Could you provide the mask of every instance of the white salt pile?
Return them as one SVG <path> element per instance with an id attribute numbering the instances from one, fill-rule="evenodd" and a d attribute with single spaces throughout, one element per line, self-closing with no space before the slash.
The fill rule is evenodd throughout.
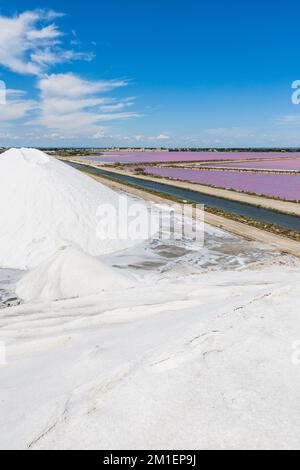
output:
<path id="1" fill-rule="evenodd" d="M 89 296 L 105 290 L 123 289 L 131 287 L 134 284 L 130 278 L 105 265 L 96 259 L 72 247 L 66 247 L 59 250 L 56 254 L 36 268 L 31 271 L 18 283 L 16 291 L 17 296 L 26 302 L 33 301 L 48 301 Z"/>
<path id="2" fill-rule="evenodd" d="M 61 246 L 72 245 L 80 247 L 84 252 L 95 256 L 120 250 L 132 245 L 132 241 L 126 240 L 110 239 L 100 240 L 97 236 L 96 230 L 98 221 L 97 216 L 97 210 L 100 204 L 108 203 L 118 208 L 118 194 L 87 176 L 65 164 L 37 150 L 31 149 L 12 149 L 0 155 L 0 267 L 23 269 L 35 267 L 46 259 L 55 254 Z"/>

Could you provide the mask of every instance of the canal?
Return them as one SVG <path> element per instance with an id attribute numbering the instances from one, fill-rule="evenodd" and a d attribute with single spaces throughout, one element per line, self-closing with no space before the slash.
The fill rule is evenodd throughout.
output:
<path id="1" fill-rule="evenodd" d="M 233 201 L 216 196 L 207 195 L 197 191 L 194 191 L 154 181 L 148 181 L 140 178 L 132 177 L 128 175 L 118 174 L 111 171 L 101 169 L 82 164 L 71 162 L 66 162 L 70 165 L 82 171 L 86 171 L 95 175 L 111 178 L 122 183 L 128 183 L 138 188 L 171 196 L 190 202 L 201 204 L 233 214 L 250 218 L 262 222 L 274 224 L 289 230 L 295 231 L 300 233 L 300 217 L 286 214 L 240 202 Z"/>

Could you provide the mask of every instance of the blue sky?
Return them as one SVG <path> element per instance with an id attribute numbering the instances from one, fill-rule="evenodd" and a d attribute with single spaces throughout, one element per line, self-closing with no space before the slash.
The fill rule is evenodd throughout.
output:
<path id="1" fill-rule="evenodd" d="M 299 4 L 295 1 L 276 3 L 253 1 L 163 0 L 113 0 L 97 2 L 89 1 L 26 1 L 26 9 L 20 0 L 0 0 L 0 77 L 8 89 L 6 105 L 0 104 L 0 145 L 31 146 L 178 146 L 220 147 L 227 146 L 300 146 L 300 107 L 291 103 L 292 83 L 300 77 L 299 44 Z"/>

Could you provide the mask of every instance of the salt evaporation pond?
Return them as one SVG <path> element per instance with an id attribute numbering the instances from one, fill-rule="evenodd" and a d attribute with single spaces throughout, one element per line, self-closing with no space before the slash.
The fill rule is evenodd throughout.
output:
<path id="1" fill-rule="evenodd" d="M 147 173 L 158 176 L 170 178 L 217 187 L 268 196 L 293 201 L 300 201 L 300 175 L 261 173 L 256 173 L 232 171 L 221 171 L 205 170 L 207 171 L 172 168 L 150 168 L 144 168 Z"/>
<path id="2" fill-rule="evenodd" d="M 89 156 L 84 158 L 89 161 L 111 163 L 160 163 L 178 162 L 201 161 L 235 160 L 252 159 L 260 158 L 267 159 L 286 158 L 291 155 L 278 152 L 218 152 L 124 152 L 118 153 L 106 154 L 98 156 Z M 300 153 L 292 155 L 300 158 Z"/>
<path id="3" fill-rule="evenodd" d="M 265 169 L 269 170 L 295 171 L 300 171 L 300 159 L 289 159 L 285 157 L 279 160 L 261 161 L 254 161 L 256 162 L 250 161 L 246 162 L 228 163 L 220 163 L 212 165 L 215 167 L 234 168 L 248 169 L 261 170 L 259 169 L 265 170 Z"/>

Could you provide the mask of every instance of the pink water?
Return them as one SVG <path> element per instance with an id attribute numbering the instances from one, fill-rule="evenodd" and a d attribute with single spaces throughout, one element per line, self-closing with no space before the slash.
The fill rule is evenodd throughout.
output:
<path id="1" fill-rule="evenodd" d="M 238 168 L 245 169 L 245 168 L 258 170 L 260 169 L 279 170 L 296 171 L 300 171 L 300 159 L 288 160 L 290 159 L 283 158 L 280 160 L 263 161 L 257 162 L 237 162 L 236 164 L 232 163 L 221 163 L 213 164 L 214 167 L 234 168 Z"/>
<path id="2" fill-rule="evenodd" d="M 291 154 L 285 154 L 278 152 L 272 152 L 268 153 L 264 152 L 260 153 L 246 152 L 129 152 L 123 153 L 113 153 L 111 154 L 107 153 L 103 155 L 86 157 L 87 160 L 92 161 L 110 163 L 158 163 L 160 162 L 165 163 L 173 162 L 204 161 L 210 161 L 242 159 L 265 158 L 272 158 L 276 159 L 281 158 L 285 158 Z M 300 154 L 296 154 L 292 156 L 296 156 L 300 157 Z"/>
<path id="3" fill-rule="evenodd" d="M 149 167 L 144 169 L 147 173 L 159 176 L 166 177 L 212 186 L 235 190 L 244 192 L 255 193 L 259 195 L 264 195 L 292 201 L 300 201 L 300 175 L 257 173 L 252 173 L 229 171 L 224 172 L 220 171 L 208 171 L 168 168 L 157 168 Z"/>

